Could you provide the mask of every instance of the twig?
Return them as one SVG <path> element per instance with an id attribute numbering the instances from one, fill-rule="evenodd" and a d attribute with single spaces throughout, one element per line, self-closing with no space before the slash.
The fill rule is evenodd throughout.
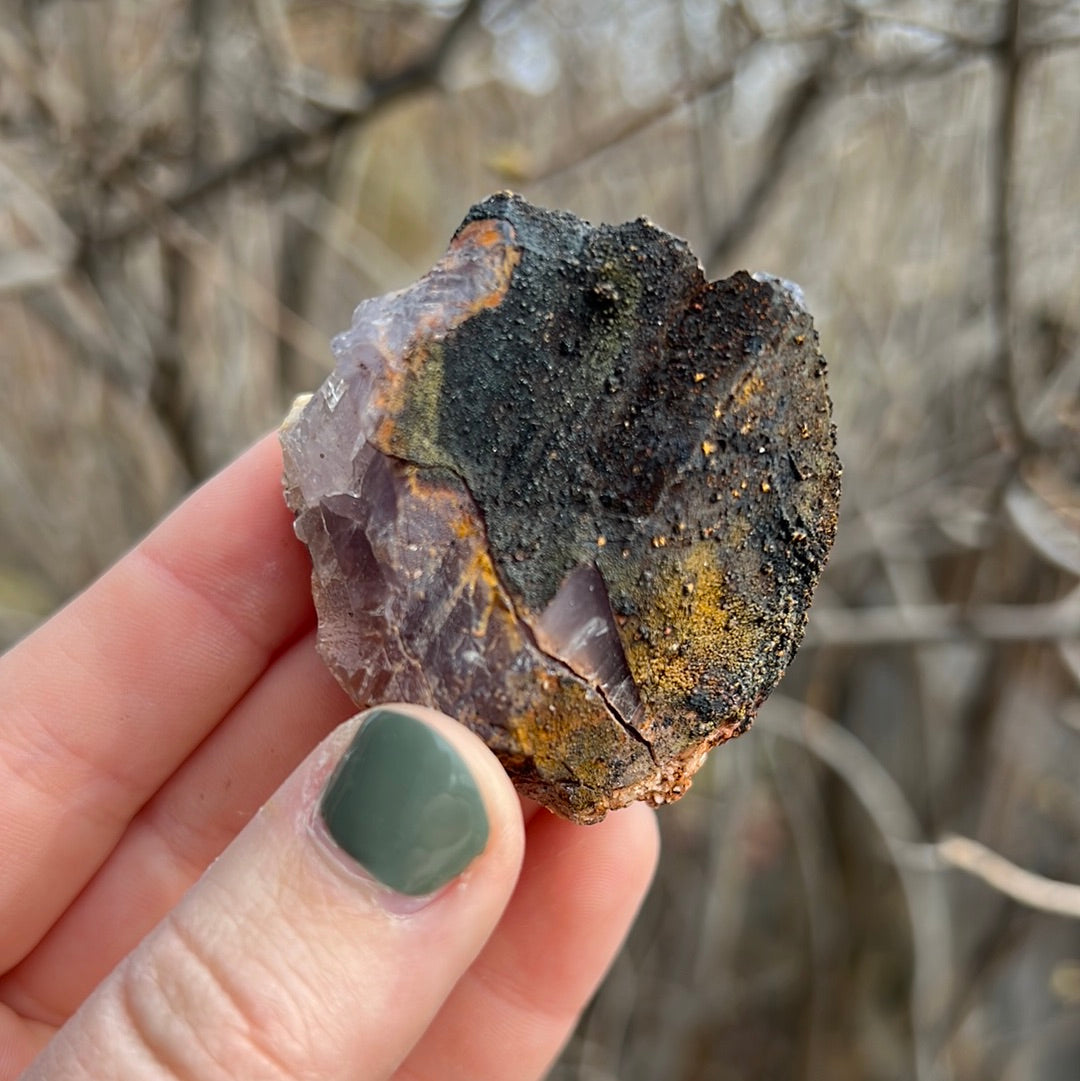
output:
<path id="1" fill-rule="evenodd" d="M 258 175 L 267 168 L 325 141 L 329 141 L 366 122 L 393 102 L 436 83 L 451 52 L 478 14 L 484 0 L 469 0 L 426 55 L 392 75 L 367 87 L 363 100 L 350 109 L 327 111 L 309 128 L 279 132 L 254 146 L 241 156 L 204 172 L 181 191 L 161 199 L 162 208 L 177 213 L 194 205 L 231 184 Z M 153 222 L 135 214 L 105 229 L 82 236 L 82 253 L 124 243 L 153 229 Z"/>
<path id="2" fill-rule="evenodd" d="M 188 111 L 190 122 L 188 155 L 194 177 L 202 167 L 205 136 L 204 116 L 208 76 L 207 44 L 211 20 L 208 0 L 189 0 L 187 33 L 194 47 L 195 56 L 189 76 L 188 91 Z"/>
<path id="3" fill-rule="evenodd" d="M 879 606 L 856 609 L 814 608 L 808 629 L 807 645 L 819 645 L 870 648 L 885 645 L 915 645 L 928 643 L 978 641 L 1013 643 L 1051 642 L 1080 639 L 1080 598 L 1073 594 L 1062 600 L 1039 604 L 989 604 L 973 607 L 958 605 Z"/>
<path id="4" fill-rule="evenodd" d="M 995 363 L 997 381 L 1004 403 L 1014 445 L 1011 449 L 1018 455 L 1030 441 L 1023 408 L 1013 341 L 1013 279 L 1012 212 L 1013 178 L 1020 90 L 1025 58 L 1022 48 L 1022 0 L 1006 0 L 1003 33 L 998 55 L 1000 85 L 991 161 L 991 294 L 990 313 L 996 342 Z"/>
<path id="5" fill-rule="evenodd" d="M 808 74 L 792 88 L 777 118 L 770 125 L 772 140 L 770 148 L 754 179 L 748 185 L 738 207 L 732 211 L 724 228 L 714 241 L 704 264 L 709 268 L 726 262 L 737 247 L 755 228 L 763 210 L 793 160 L 799 137 L 825 100 L 827 84 L 826 75 L 833 61 L 838 35 L 830 38 L 824 55 Z"/>
<path id="6" fill-rule="evenodd" d="M 978 878 L 999 892 L 1032 909 L 1080 920 L 1080 886 L 1047 878 L 1022 868 L 978 842 L 962 836 L 948 835 L 933 846 L 935 854 L 948 865 Z"/>
<path id="7" fill-rule="evenodd" d="M 914 843 L 924 836 L 921 823 L 898 784 L 861 740 L 834 720 L 804 704 L 780 694 L 773 694 L 763 711 L 759 723 L 760 729 L 798 743 L 810 751 L 843 779 L 870 817 L 886 842 Z"/>
<path id="8" fill-rule="evenodd" d="M 776 797 L 792 839 L 792 849 L 803 892 L 809 962 L 808 1003 L 805 1030 L 805 1076 L 820 1076 L 826 1069 L 831 994 L 829 970 L 832 951 L 838 948 L 847 930 L 850 943 L 850 929 L 836 902 L 837 883 L 843 878 L 838 853 L 830 849 L 824 807 L 824 792 L 809 773 L 781 777 L 773 747 L 766 745 L 765 758 L 769 765 Z"/>
<path id="9" fill-rule="evenodd" d="M 951 925 L 944 892 L 905 856 L 923 834 L 922 825 L 897 782 L 858 738 L 826 715 L 782 695 L 772 695 L 759 723 L 762 729 L 800 744 L 835 772 L 845 782 L 881 834 L 894 865 L 907 906 L 912 933 L 913 971 L 910 994 L 916 1078 L 921 1081 L 940 1075 L 946 1064 L 940 1064 L 935 1076 L 934 1062 L 941 1024 L 950 990 Z"/>
<path id="10" fill-rule="evenodd" d="M 228 261 L 219 266 L 214 257 L 222 254 L 218 246 L 179 215 L 168 210 L 161 210 L 155 216 L 155 224 L 162 241 L 186 258 L 199 272 L 233 294 L 255 321 L 304 356 L 320 364 L 327 363 L 328 347 L 324 335 L 301 316 L 283 305 L 273 291 L 237 263 Z"/>
<path id="11" fill-rule="evenodd" d="M 546 181 L 578 167 L 608 150 L 636 136 L 680 111 L 729 86 L 735 77 L 735 67 L 729 66 L 708 75 L 676 94 L 665 94 L 659 102 L 619 122 L 606 123 L 601 133 L 583 149 L 555 157 L 538 169 L 529 171 L 522 179 L 530 184 Z"/>
<path id="12" fill-rule="evenodd" d="M 688 102 L 689 115 L 685 133 L 688 144 L 689 156 L 694 163 L 693 176 L 694 189 L 693 202 L 697 207 L 688 214 L 688 221 L 693 223 L 693 228 L 688 228 L 687 233 L 692 236 L 700 229 L 707 229 L 711 217 L 709 191 L 704 139 L 705 122 L 703 116 L 706 100 L 699 96 Z M 675 37 L 681 72 L 688 73 L 693 70 L 694 60 L 687 17 L 686 5 L 678 3 L 675 7 L 676 30 Z M 688 208 L 692 205 L 688 197 Z"/>

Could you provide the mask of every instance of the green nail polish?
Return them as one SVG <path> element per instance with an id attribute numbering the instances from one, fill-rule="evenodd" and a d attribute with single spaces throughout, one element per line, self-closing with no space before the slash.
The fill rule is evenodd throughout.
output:
<path id="1" fill-rule="evenodd" d="M 489 830 L 486 813 L 475 781 L 454 748 L 432 728 L 407 714 L 378 708 L 365 719 L 330 780 L 320 802 L 320 813 L 334 841 L 379 881 L 402 894 L 420 896 L 433 892 L 461 873 L 486 846 Z"/>

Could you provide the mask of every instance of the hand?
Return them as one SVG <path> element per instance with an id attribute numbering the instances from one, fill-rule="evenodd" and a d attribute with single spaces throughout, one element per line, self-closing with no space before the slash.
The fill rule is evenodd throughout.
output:
<path id="1" fill-rule="evenodd" d="M 495 758 L 468 730 L 429 710 L 398 706 L 399 717 L 342 723 L 353 708 L 316 657 L 307 559 L 282 501 L 277 441 L 270 436 L 203 488 L 99 581 L 0 662 L 0 1080 L 48 1081 L 113 1078 L 491 1081 L 541 1078 L 622 940 L 651 876 L 658 848 L 653 813 L 640 804 L 591 827 L 577 827 L 519 801 Z"/>

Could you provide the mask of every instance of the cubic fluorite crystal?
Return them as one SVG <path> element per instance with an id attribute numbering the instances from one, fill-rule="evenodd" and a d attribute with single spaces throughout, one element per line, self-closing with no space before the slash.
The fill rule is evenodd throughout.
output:
<path id="1" fill-rule="evenodd" d="M 637 798 L 666 803 L 683 793 L 709 749 L 744 731 L 798 647 L 814 588 L 836 531 L 840 471 L 817 335 L 794 286 L 744 273 L 710 284 L 687 246 L 647 221 L 599 227 L 503 193 L 472 207 L 442 260 L 416 285 L 357 307 L 351 328 L 334 340 L 335 371 L 282 429 L 287 500 L 312 557 L 319 651 L 359 707 L 392 700 L 430 704 L 460 719 L 493 749 L 520 790 L 563 816 L 588 823 Z"/>

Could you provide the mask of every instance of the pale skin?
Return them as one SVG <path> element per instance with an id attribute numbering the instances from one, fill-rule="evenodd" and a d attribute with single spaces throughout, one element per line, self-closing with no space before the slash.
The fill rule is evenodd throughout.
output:
<path id="1" fill-rule="evenodd" d="M 464 728 L 432 710 L 409 709 L 453 743 L 478 784 L 491 827 L 487 846 L 462 875 L 420 906 L 404 905 L 362 876 L 311 825 L 321 786 L 352 736 L 354 708 L 315 655 L 308 559 L 282 500 L 277 440 L 269 436 L 193 496 L 91 588 L 0 661 L 0 1081 L 104 1078 L 203 1081 L 226 1079 L 381 1081 L 526 1081 L 543 1077 L 625 936 L 652 876 L 659 848 L 653 812 L 641 805 L 610 815 L 600 826 L 577 827 L 518 799 L 494 756 Z"/>

